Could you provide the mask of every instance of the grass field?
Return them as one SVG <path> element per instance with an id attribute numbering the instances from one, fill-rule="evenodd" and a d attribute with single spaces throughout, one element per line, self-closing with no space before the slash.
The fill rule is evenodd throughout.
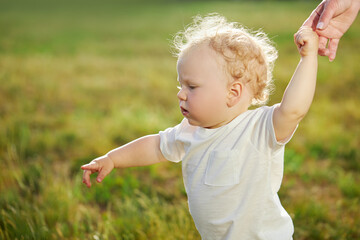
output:
<path id="1" fill-rule="evenodd" d="M 167 163 L 146 167 L 113 171 L 103 182 L 88 189 L 82 183 L 81 165 L 128 141 L 175 125 L 182 119 L 177 100 L 176 59 L 171 56 L 169 44 L 172 35 L 189 23 L 193 15 L 217 12 L 254 29 L 263 28 L 276 44 L 279 52 L 274 74 L 276 89 L 270 100 L 269 105 L 279 102 L 299 59 L 297 51 L 292 39 L 293 34 L 318 3 L 311 1 L 307 2 L 175 1 L 60 1 L 0 1 L 0 239 L 182 239 L 187 240 L 200 239 L 188 212 L 186 195 L 182 181 L 180 164 Z M 294 239 L 360 239 L 360 109 L 360 22 L 359 17 L 341 41 L 337 57 L 333 64 L 320 57 L 316 97 L 310 111 L 299 127 L 292 141 L 288 144 L 285 156 L 285 174 L 283 184 L 279 194 L 283 204 L 293 219 L 295 227 Z"/>

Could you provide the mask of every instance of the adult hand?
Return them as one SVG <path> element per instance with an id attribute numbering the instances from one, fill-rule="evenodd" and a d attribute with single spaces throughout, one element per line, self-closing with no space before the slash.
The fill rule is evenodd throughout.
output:
<path id="1" fill-rule="evenodd" d="M 307 26 L 311 27 L 316 31 L 319 36 L 319 48 L 318 53 L 323 56 L 328 56 L 330 61 L 332 61 L 335 59 L 336 53 L 340 39 L 343 35 L 348 29 L 351 25 L 355 19 L 358 13 L 360 6 L 360 0 L 323 0 L 304 23 L 303 26 Z"/>

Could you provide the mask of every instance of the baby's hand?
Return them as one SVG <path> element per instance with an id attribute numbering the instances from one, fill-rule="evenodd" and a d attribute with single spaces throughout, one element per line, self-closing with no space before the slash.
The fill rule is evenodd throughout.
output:
<path id="1" fill-rule="evenodd" d="M 90 176 L 92 174 L 96 172 L 99 172 L 97 177 L 96 180 L 100 183 L 105 177 L 107 175 L 111 172 L 114 167 L 114 163 L 113 162 L 107 155 L 100 157 L 95 159 L 88 164 L 81 166 L 81 169 L 84 170 L 83 177 L 83 182 L 88 186 L 86 187 L 91 187 Z"/>
<path id="2" fill-rule="evenodd" d="M 318 50 L 318 35 L 310 27 L 302 26 L 294 36 L 294 40 L 300 54 L 303 57 L 311 55 L 317 56 Z"/>

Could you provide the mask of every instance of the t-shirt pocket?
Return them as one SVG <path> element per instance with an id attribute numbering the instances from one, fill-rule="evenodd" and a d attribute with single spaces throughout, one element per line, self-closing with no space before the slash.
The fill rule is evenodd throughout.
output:
<path id="1" fill-rule="evenodd" d="M 235 150 L 217 150 L 210 153 L 209 160 L 207 164 L 205 176 L 205 184 L 212 186 L 228 186 L 237 184 L 240 180 L 240 174 L 241 166 L 239 158 L 239 152 Z"/>

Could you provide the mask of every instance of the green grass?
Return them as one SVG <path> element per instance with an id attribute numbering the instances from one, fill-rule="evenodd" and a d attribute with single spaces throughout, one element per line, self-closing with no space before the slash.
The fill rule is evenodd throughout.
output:
<path id="1" fill-rule="evenodd" d="M 177 1 L 108 1 L 104 2 L 86 1 L 32 1 L 0 1 L 0 239 L 200 239 L 187 208 L 187 200 L 182 181 L 180 164 L 167 163 L 154 166 L 113 171 L 103 182 L 88 189 L 82 183 L 80 166 L 116 147 L 141 136 L 154 133 L 176 124 L 181 120 L 176 95 L 176 59 L 171 56 L 169 44 L 172 35 L 189 23 L 193 15 L 219 12 L 232 21 L 238 21 L 251 28 L 263 28 L 277 45 L 279 56 L 275 69 L 276 91 L 268 104 L 278 103 L 299 59 L 292 38 L 293 34 L 316 5 L 312 2 Z M 360 23 L 358 18 L 341 41 L 336 61 L 332 63 L 320 57 L 317 90 L 313 105 L 288 146 L 285 157 L 285 174 L 283 184 L 279 194 L 283 204 L 294 220 L 295 228 L 294 239 L 360 239 L 360 214 L 359 210 L 360 196 L 360 139 L 359 56 Z"/>

